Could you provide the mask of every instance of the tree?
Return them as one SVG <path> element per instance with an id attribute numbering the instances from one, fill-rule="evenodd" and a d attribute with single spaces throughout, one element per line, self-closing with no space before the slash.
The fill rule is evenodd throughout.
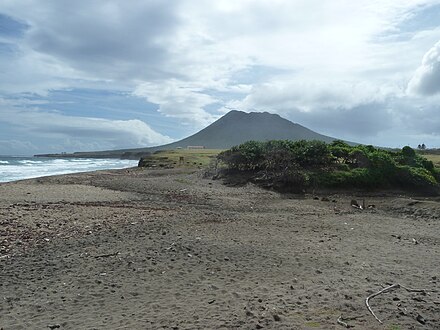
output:
<path id="1" fill-rule="evenodd" d="M 415 151 L 410 147 L 408 146 L 406 146 L 402 148 L 402 155 L 406 158 L 413 159 L 416 155 Z"/>

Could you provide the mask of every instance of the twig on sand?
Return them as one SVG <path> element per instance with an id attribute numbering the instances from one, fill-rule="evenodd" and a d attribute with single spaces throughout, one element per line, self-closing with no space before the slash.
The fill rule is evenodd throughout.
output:
<path id="1" fill-rule="evenodd" d="M 337 322 L 339 324 L 345 327 L 346 328 L 351 328 L 355 326 L 350 325 L 345 322 L 346 321 L 354 320 L 359 318 L 362 316 L 349 317 L 348 319 L 347 317 L 343 318 L 342 315 L 338 317 Z"/>
<path id="2" fill-rule="evenodd" d="M 112 253 L 99 255 L 94 256 L 94 258 L 104 258 L 118 255 L 119 253 L 120 252 L 116 252 Z"/>
<path id="3" fill-rule="evenodd" d="M 372 294 L 366 298 L 365 303 L 369 311 L 379 323 L 383 323 L 375 314 L 372 309 L 369 303 L 370 299 L 371 299 L 381 294 L 392 291 L 399 288 L 402 288 L 409 292 L 422 292 L 426 294 L 427 291 L 423 289 L 411 289 L 404 286 L 398 283 L 397 283 L 386 287 L 381 290 L 377 292 Z"/>
<path id="4" fill-rule="evenodd" d="M 349 328 L 350 327 L 347 323 L 343 321 L 342 315 L 338 317 L 337 322 L 339 324 L 345 327 L 345 328 Z"/>

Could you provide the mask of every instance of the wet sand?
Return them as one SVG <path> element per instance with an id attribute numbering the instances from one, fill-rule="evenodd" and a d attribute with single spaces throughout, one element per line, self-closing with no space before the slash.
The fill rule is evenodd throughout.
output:
<path id="1" fill-rule="evenodd" d="M 129 169 L 58 176 L 0 184 L 0 329 L 327 329 L 344 329 L 337 321 L 338 317 L 355 319 L 344 321 L 357 329 L 440 329 L 440 207 L 438 201 L 412 198 L 406 196 L 364 197 L 374 208 L 361 210 L 350 207 L 350 200 L 356 196 L 338 195 L 298 198 L 264 190 L 254 186 L 228 187 L 217 180 L 205 179 L 198 171 Z M 365 306 L 365 297 L 394 283 L 430 292 L 408 292 L 401 288 L 371 299 L 371 307 L 384 324 L 377 322 Z"/>

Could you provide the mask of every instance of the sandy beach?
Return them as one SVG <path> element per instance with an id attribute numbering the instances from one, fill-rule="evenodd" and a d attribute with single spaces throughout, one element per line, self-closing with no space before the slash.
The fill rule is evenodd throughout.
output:
<path id="1" fill-rule="evenodd" d="M 0 329 L 329 329 L 344 329 L 344 324 L 360 329 L 440 329 L 440 206 L 437 200 L 398 195 L 367 197 L 335 194 L 303 197 L 283 195 L 253 186 L 227 187 L 218 180 L 203 177 L 203 172 L 192 170 L 147 170 L 138 168 L 57 176 L 0 184 Z M 370 299 L 371 308 L 383 324 L 379 323 L 367 309 L 365 298 L 395 283 L 426 292 L 409 292 L 402 287 Z M 364 210 L 350 207 L 352 197 L 375 206 Z"/>

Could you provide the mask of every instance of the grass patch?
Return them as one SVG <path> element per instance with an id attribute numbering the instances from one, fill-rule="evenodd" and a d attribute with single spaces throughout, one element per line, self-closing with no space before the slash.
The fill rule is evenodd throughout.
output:
<path id="1" fill-rule="evenodd" d="M 321 323 L 314 321 L 308 321 L 310 322 L 306 322 L 305 325 L 306 327 L 313 328 L 319 328 L 323 325 Z"/>
<path id="2" fill-rule="evenodd" d="M 202 168 L 208 166 L 210 163 L 222 150 L 216 149 L 175 149 L 171 150 L 161 150 L 145 156 L 141 158 L 139 165 L 140 167 L 159 168 Z"/>
<path id="3" fill-rule="evenodd" d="M 440 155 L 438 154 L 434 154 L 424 153 L 423 156 L 429 160 L 433 162 L 434 166 L 440 168 Z"/>

